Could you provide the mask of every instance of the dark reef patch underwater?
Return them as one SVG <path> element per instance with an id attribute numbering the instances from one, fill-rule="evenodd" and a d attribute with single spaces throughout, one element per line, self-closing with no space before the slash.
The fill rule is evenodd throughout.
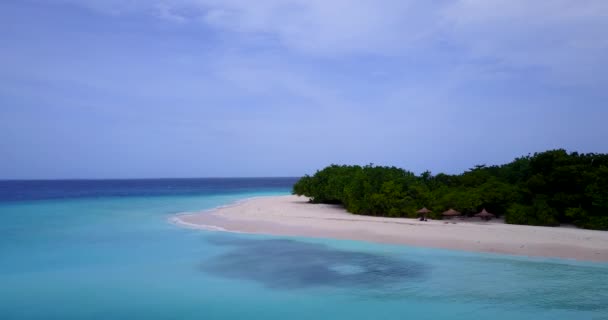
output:
<path id="1" fill-rule="evenodd" d="M 227 252 L 201 263 L 201 270 L 214 275 L 235 279 L 255 281 L 269 288 L 293 289 L 325 286 L 341 288 L 355 287 L 362 288 L 386 288 L 396 284 L 401 284 L 405 282 L 424 279 L 429 270 L 429 266 L 419 263 L 384 255 L 359 252 L 354 252 L 333 248 L 323 244 L 302 242 L 285 239 L 251 240 L 234 238 L 213 238 L 210 242 L 216 245 L 229 246 L 234 247 Z"/>

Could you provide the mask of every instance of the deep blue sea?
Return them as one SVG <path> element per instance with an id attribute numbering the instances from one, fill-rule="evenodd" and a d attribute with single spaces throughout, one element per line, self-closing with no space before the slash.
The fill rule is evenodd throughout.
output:
<path id="1" fill-rule="evenodd" d="M 0 319 L 357 319 L 608 319 L 608 264 L 551 259 L 538 259 L 348 241 L 236 234 L 186 229 L 168 223 L 168 218 L 177 213 L 208 209 L 251 197 L 288 194 L 295 179 L 189 179 L 45 181 L 0 181 Z"/>

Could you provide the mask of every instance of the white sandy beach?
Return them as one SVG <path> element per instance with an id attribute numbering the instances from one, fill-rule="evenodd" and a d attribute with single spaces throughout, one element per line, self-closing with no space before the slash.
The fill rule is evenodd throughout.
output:
<path id="1" fill-rule="evenodd" d="M 249 233 L 346 239 L 395 244 L 498 253 L 531 256 L 553 257 L 595 261 L 608 261 L 608 232 L 563 227 L 559 228 L 510 225 L 497 221 L 484 222 L 471 218 L 467 221 L 455 220 L 418 221 L 417 219 L 375 217 L 355 215 L 346 212 L 341 206 L 308 203 L 308 198 L 293 196 L 277 196 L 252 199 L 234 205 L 205 212 L 179 215 L 172 218 L 173 222 L 186 227 Z"/>

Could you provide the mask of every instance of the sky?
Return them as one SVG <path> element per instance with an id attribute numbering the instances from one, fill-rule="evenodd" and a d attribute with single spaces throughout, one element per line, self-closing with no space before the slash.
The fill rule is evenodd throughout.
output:
<path id="1" fill-rule="evenodd" d="M 419 173 L 423 171 L 458 173 L 479 164 L 500 164 L 533 152 L 562 148 L 570 151 L 608 153 L 608 0 L 331 0 L 148 0 L 4 0 L 0 4 L 0 179 L 301 176 L 331 164 L 369 164 L 397 166 Z"/>

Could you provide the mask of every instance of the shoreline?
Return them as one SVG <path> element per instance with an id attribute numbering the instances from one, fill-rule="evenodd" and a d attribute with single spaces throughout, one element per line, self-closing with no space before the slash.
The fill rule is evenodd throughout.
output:
<path id="1" fill-rule="evenodd" d="M 309 203 L 307 197 L 287 196 L 271 196 L 243 199 L 227 205 L 195 213 L 181 213 L 168 218 L 171 223 L 188 228 L 215 231 L 283 236 L 299 236 L 317 238 L 327 238 L 456 250 L 537 257 L 572 259 L 585 261 L 608 262 L 608 232 L 565 227 L 548 227 L 511 225 L 495 220 L 484 222 L 471 218 L 464 220 L 430 220 L 425 222 L 409 218 L 392 218 L 356 215 L 347 212 L 340 205 L 314 204 Z"/>

